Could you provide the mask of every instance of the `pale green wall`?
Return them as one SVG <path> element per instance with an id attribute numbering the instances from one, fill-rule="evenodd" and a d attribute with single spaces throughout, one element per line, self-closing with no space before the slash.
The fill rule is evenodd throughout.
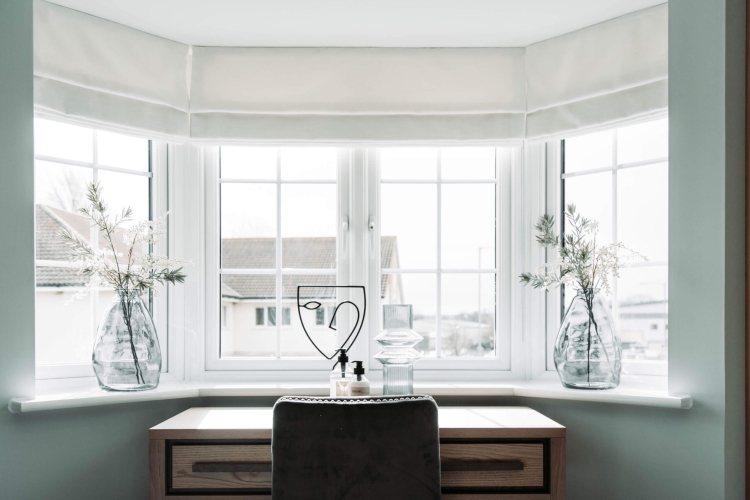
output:
<path id="1" fill-rule="evenodd" d="M 740 499 L 743 486 L 743 331 L 744 217 L 743 213 L 744 3 L 740 0 L 673 0 L 670 5 L 670 382 L 671 390 L 695 395 L 695 408 L 683 411 L 603 404 L 521 399 L 440 398 L 440 404 L 524 404 L 535 408 L 568 427 L 568 498 L 575 500 Z M 181 400 L 15 415 L 0 409 L 0 499 L 147 499 L 147 428 L 192 405 L 269 404 L 271 399 Z M 0 11 L 0 232 L 0 403 L 33 392 L 33 281 L 32 58 L 31 0 L 1 0 Z"/>

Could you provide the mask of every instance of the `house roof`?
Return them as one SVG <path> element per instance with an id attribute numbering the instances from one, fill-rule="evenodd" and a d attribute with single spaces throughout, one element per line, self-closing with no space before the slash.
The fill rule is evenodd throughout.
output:
<path id="1" fill-rule="evenodd" d="M 89 241 L 89 222 L 80 215 L 42 205 L 36 205 L 36 259 L 64 261 L 68 259 L 68 248 L 58 233 L 63 227 L 75 233 L 83 240 Z M 307 238 L 282 238 L 282 261 L 284 268 L 299 269 L 318 269 L 329 271 L 335 267 L 336 237 L 311 237 Z M 239 269 L 248 268 L 273 269 L 276 264 L 276 242 L 274 238 L 222 238 L 222 269 Z M 223 297 L 239 299 L 269 299 L 276 297 L 275 275 L 222 274 L 221 292 Z M 83 286 L 86 280 L 73 269 L 46 267 L 36 267 L 37 287 Z M 284 275 L 282 281 L 282 298 L 296 298 L 298 285 L 307 285 L 317 287 L 336 285 L 336 275 Z M 398 267 L 398 261 L 396 237 L 386 235 L 382 240 L 381 258 L 383 267 Z M 333 298 L 333 289 L 313 288 L 303 290 L 303 297 Z M 391 283 L 392 275 L 384 275 L 381 280 L 381 293 L 383 297 Z M 116 247 L 120 246 L 121 238 L 116 238 Z"/>

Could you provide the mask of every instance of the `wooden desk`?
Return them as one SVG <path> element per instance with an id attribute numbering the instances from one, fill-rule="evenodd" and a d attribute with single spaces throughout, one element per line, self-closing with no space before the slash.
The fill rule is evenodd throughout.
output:
<path id="1" fill-rule="evenodd" d="M 441 466 L 441 479 L 444 500 L 565 500 L 565 428 L 535 411 L 525 407 L 441 407 L 439 411 Z M 150 500 L 223 500 L 228 498 L 248 500 L 267 500 L 271 498 L 271 442 L 272 408 L 192 408 L 150 429 Z"/>

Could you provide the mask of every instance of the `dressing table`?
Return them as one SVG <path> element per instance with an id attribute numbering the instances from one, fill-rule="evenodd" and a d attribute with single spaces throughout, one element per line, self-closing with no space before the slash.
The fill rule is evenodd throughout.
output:
<path id="1" fill-rule="evenodd" d="M 534 410 L 523 407 L 440 407 L 439 413 L 442 497 L 446 500 L 565 500 L 565 428 Z M 271 448 L 272 408 L 238 408 L 191 408 L 150 429 L 150 478 L 149 487 L 151 500 L 218 500 L 222 499 L 271 500 Z"/>

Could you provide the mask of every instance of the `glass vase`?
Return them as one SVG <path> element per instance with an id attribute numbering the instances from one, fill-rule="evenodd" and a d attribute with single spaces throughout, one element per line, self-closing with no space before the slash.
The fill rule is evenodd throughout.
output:
<path id="1" fill-rule="evenodd" d="M 620 382 L 622 350 L 620 340 L 615 330 L 610 309 L 599 290 L 579 290 L 567 310 L 556 339 L 554 350 L 555 363 L 562 385 L 569 388 L 597 390 L 616 388 Z"/>
<path id="2" fill-rule="evenodd" d="M 411 305 L 383 305 L 383 323 L 384 329 L 374 340 L 381 346 L 381 350 L 373 356 L 383 365 L 383 395 L 406 395 L 413 394 L 413 365 L 421 358 L 421 354 L 412 348 L 424 338 L 413 330 L 413 317 Z"/>
<path id="3" fill-rule="evenodd" d="M 158 386 L 161 370 L 161 353 L 158 339 L 150 313 L 136 290 L 116 290 L 99 326 L 92 356 L 93 368 L 101 388 L 110 391 L 139 391 L 153 389 Z"/>

